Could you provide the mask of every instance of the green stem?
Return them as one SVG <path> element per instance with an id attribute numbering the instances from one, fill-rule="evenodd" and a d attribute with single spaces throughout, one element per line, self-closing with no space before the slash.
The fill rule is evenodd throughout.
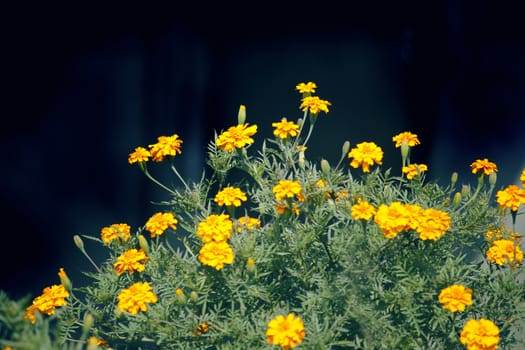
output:
<path id="1" fill-rule="evenodd" d="M 169 188 L 164 185 L 157 180 L 151 175 L 147 169 L 143 169 L 144 174 L 153 182 L 159 186 L 160 187 L 172 194 L 175 195 L 178 193 Z"/>

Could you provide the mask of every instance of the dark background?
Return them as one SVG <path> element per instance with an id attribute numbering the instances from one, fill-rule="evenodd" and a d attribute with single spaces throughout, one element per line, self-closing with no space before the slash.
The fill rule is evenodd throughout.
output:
<path id="1" fill-rule="evenodd" d="M 460 183 L 471 182 L 469 163 L 486 156 L 500 166 L 499 185 L 515 182 L 525 163 L 524 119 L 525 111 L 525 56 L 523 15 L 517 2 L 496 2 L 447 0 L 431 2 L 346 2 L 338 7 L 328 3 L 286 5 L 267 3 L 227 6 L 217 3 L 178 4 L 168 7 L 121 5 L 4 5 L 0 22 L 2 35 L 1 79 L 3 90 L 0 107 L 2 156 L 0 186 L 2 241 L 0 288 L 15 297 L 38 294 L 44 286 L 58 283 L 57 270 L 63 266 L 77 285 L 82 282 L 81 272 L 91 268 L 72 242 L 73 234 L 99 235 L 102 227 L 125 221 L 134 230 L 159 208 L 150 203 L 169 198 L 135 167 L 127 164 L 127 155 L 137 146 L 155 143 L 157 136 L 178 133 L 184 141 L 183 154 L 176 159 L 183 177 L 198 180 L 203 166 L 206 147 L 214 132 L 235 124 L 239 104 L 247 105 L 248 122 L 260 125 L 257 141 L 271 133 L 271 123 L 283 117 L 294 120 L 301 115 L 296 83 L 316 81 L 319 96 L 332 102 L 330 114 L 320 116 L 306 156 L 315 161 L 325 158 L 336 164 L 343 142 L 375 141 L 385 152 L 384 166 L 398 170 L 400 159 L 390 137 L 407 129 L 419 135 L 422 144 L 413 150 L 412 161 L 429 164 L 429 176 L 446 183 L 454 170 L 460 172 Z M 165 168 L 158 164 L 152 172 L 170 184 Z M 104 256 L 95 243 L 85 242 L 94 258 Z"/>

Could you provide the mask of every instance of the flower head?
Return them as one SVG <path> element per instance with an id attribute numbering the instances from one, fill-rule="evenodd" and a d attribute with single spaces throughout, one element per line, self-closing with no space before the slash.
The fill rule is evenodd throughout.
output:
<path id="1" fill-rule="evenodd" d="M 157 236 L 157 235 L 161 235 L 169 228 L 176 230 L 176 224 L 179 222 L 171 212 L 166 212 L 162 213 L 160 212 L 155 214 L 149 218 L 145 225 L 145 229 L 150 232 L 151 239 Z"/>
<path id="2" fill-rule="evenodd" d="M 510 263 L 513 265 L 518 265 L 522 262 L 523 258 L 523 253 L 519 245 L 515 240 L 504 239 L 500 239 L 492 242 L 491 246 L 487 252 L 487 257 L 489 261 L 497 264 L 501 266 L 505 265 L 506 263 Z"/>
<path id="3" fill-rule="evenodd" d="M 374 206 L 373 206 L 368 202 L 363 200 L 361 201 L 351 207 L 351 215 L 354 220 L 364 220 L 366 221 L 376 214 L 376 210 Z"/>
<path id="4" fill-rule="evenodd" d="M 278 315 L 268 323 L 267 331 L 266 333 L 267 341 L 271 344 L 276 345 L 280 345 L 283 350 L 288 350 L 299 345 L 305 336 L 305 330 L 304 325 L 300 317 L 296 316 L 292 313 L 291 313 L 286 316 L 282 315 Z"/>
<path id="5" fill-rule="evenodd" d="M 510 185 L 503 190 L 498 191 L 496 195 L 496 199 L 498 204 L 501 209 L 508 207 L 512 211 L 516 212 L 521 204 L 525 204 L 525 190 L 520 188 L 515 185 Z"/>
<path id="6" fill-rule="evenodd" d="M 35 298 L 30 306 L 26 310 L 24 317 L 25 318 L 29 319 L 32 323 L 36 323 L 35 312 L 38 311 L 43 314 L 50 315 L 54 314 L 56 308 L 66 305 L 67 303 L 65 299 L 71 295 L 69 293 L 63 285 L 52 285 L 52 286 L 44 288 L 43 293 L 39 296 Z"/>
<path id="7" fill-rule="evenodd" d="M 300 93 L 304 94 L 308 94 L 315 93 L 317 86 L 314 82 L 312 82 L 302 83 L 304 82 L 300 83 L 296 86 L 296 90 Z"/>
<path id="8" fill-rule="evenodd" d="M 227 240 L 231 235 L 233 228 L 233 222 L 228 214 L 212 214 L 198 224 L 196 235 L 201 238 L 203 243 L 208 243 L 213 241 L 218 242 Z"/>
<path id="9" fill-rule="evenodd" d="M 275 129 L 273 133 L 277 137 L 281 139 L 285 139 L 289 137 L 294 137 L 298 135 L 300 130 L 300 129 L 299 125 L 293 122 L 289 121 L 288 122 L 286 118 L 282 118 L 280 122 L 276 122 L 272 123 L 272 125 Z"/>
<path id="10" fill-rule="evenodd" d="M 450 227 L 451 223 L 451 219 L 448 213 L 435 209 L 431 208 L 427 208 L 418 212 L 418 215 L 413 215 L 413 220 L 415 225 L 414 229 L 418 232 L 420 239 L 425 240 L 436 240 L 442 236 Z"/>
<path id="11" fill-rule="evenodd" d="M 402 169 L 402 173 L 406 175 L 408 180 L 412 180 L 415 177 L 424 172 L 428 170 L 428 169 L 427 165 L 423 164 L 416 164 L 412 163 L 407 166 L 403 166 Z"/>
<path id="12" fill-rule="evenodd" d="M 157 138 L 158 142 L 154 144 L 149 145 L 150 151 L 153 161 L 157 162 L 161 162 L 167 157 L 173 157 L 177 155 L 182 153 L 181 149 L 182 141 L 177 134 L 170 136 L 160 136 Z"/>
<path id="13" fill-rule="evenodd" d="M 223 206 L 231 206 L 240 207 L 243 201 L 247 200 L 246 194 L 240 189 L 236 187 L 229 186 L 224 188 L 219 192 L 215 196 L 214 200 L 218 205 Z"/>
<path id="14" fill-rule="evenodd" d="M 216 142 L 216 146 L 228 152 L 232 152 L 236 148 L 242 148 L 247 145 L 255 143 L 252 137 L 257 131 L 257 125 L 239 124 L 239 125 L 230 127 L 229 129 L 225 131 L 217 137 Z"/>
<path id="15" fill-rule="evenodd" d="M 452 312 L 464 311 L 466 306 L 472 306 L 472 290 L 462 285 L 452 285 L 441 290 L 438 299 L 444 308 Z"/>
<path id="16" fill-rule="evenodd" d="M 237 220 L 237 231 L 241 233 L 243 229 L 246 230 L 250 230 L 255 228 L 259 228 L 261 226 L 261 222 L 260 219 L 246 216 L 242 216 L 244 217 L 239 217 Z"/>
<path id="17" fill-rule="evenodd" d="M 525 170 L 524 168 L 520 176 L 520 180 L 524 188 L 525 186 Z"/>
<path id="18" fill-rule="evenodd" d="M 302 189 L 300 182 L 297 180 L 280 180 L 278 184 L 273 187 L 273 192 L 277 200 L 277 201 L 281 201 L 285 198 L 292 198 L 296 195 L 299 200 L 304 199 L 301 193 Z"/>
<path id="19" fill-rule="evenodd" d="M 407 131 L 408 132 L 403 132 L 398 134 L 392 138 L 392 141 L 395 142 L 395 147 L 398 148 L 402 146 L 404 142 L 410 147 L 421 144 L 420 143 L 420 142 L 417 135 Z"/>
<path id="20" fill-rule="evenodd" d="M 468 350 L 495 350 L 498 348 L 499 340 L 499 329 L 492 321 L 482 318 L 478 320 L 471 319 L 466 323 L 461 332 L 460 337 L 460 342 L 466 346 Z"/>
<path id="21" fill-rule="evenodd" d="M 498 171 L 497 165 L 495 163 L 491 162 L 486 158 L 482 159 L 479 159 L 473 162 L 470 166 L 472 170 L 472 174 L 475 174 L 481 171 L 485 175 L 490 175 L 490 174 Z"/>
<path id="22" fill-rule="evenodd" d="M 128 224 L 122 223 L 112 224 L 111 226 L 105 227 L 101 229 L 101 237 L 104 243 L 107 244 L 116 239 L 119 239 L 124 242 L 128 240 L 130 236 L 130 232 L 131 228 Z"/>
<path id="23" fill-rule="evenodd" d="M 158 301 L 158 297 L 153 293 L 152 286 L 147 282 L 136 282 L 128 288 L 121 291 L 117 297 L 119 309 L 125 312 L 129 312 L 130 314 L 134 315 L 141 311 L 145 312 L 148 308 L 148 303 L 155 303 Z"/>
<path id="24" fill-rule="evenodd" d="M 299 108 L 305 113 L 308 109 L 311 114 L 317 114 L 322 111 L 322 112 L 327 113 L 329 112 L 328 106 L 332 104 L 328 101 L 320 99 L 318 96 L 307 96 L 302 99 L 302 102 Z"/>
<path id="25" fill-rule="evenodd" d="M 224 266 L 224 264 L 232 264 L 234 260 L 234 253 L 232 247 L 225 241 L 215 242 L 217 241 L 211 241 L 204 244 L 200 250 L 198 258 L 201 263 L 205 265 L 213 267 L 217 270 L 221 270 Z"/>
<path id="26" fill-rule="evenodd" d="M 134 152 L 130 153 L 128 159 L 129 164 L 133 164 L 139 162 L 137 163 L 147 162 L 151 156 L 151 155 L 150 151 L 143 147 L 139 147 L 135 148 Z"/>
<path id="27" fill-rule="evenodd" d="M 411 216 L 409 211 L 406 206 L 399 202 L 393 202 L 389 205 L 381 204 L 378 208 L 373 221 L 379 226 L 386 238 L 395 238 L 399 232 L 407 230 L 410 226 L 410 222 Z"/>
<path id="28" fill-rule="evenodd" d="M 141 272 L 145 270 L 145 266 L 144 265 L 147 261 L 148 257 L 145 252 L 141 249 L 139 250 L 135 249 L 131 249 L 126 251 L 117 258 L 117 260 L 114 264 L 114 268 L 118 275 L 120 275 L 127 271 L 132 274 L 134 271 Z"/>
<path id="29" fill-rule="evenodd" d="M 355 146 L 357 147 L 352 148 L 348 154 L 348 158 L 353 158 L 350 165 L 355 168 L 362 166 L 363 172 L 370 172 L 370 167 L 375 163 L 380 165 L 382 164 L 383 152 L 381 148 L 372 142 L 363 142 Z"/>

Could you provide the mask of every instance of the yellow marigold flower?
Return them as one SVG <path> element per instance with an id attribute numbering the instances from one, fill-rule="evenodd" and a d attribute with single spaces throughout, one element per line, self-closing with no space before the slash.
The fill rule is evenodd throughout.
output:
<path id="1" fill-rule="evenodd" d="M 230 127 L 227 131 L 225 131 L 217 137 L 216 142 L 216 146 L 228 152 L 232 152 L 236 148 L 242 148 L 247 145 L 255 143 L 252 137 L 257 131 L 257 125 L 239 124 L 239 125 Z"/>
<path id="2" fill-rule="evenodd" d="M 462 285 L 452 285 L 441 290 L 438 299 L 444 308 L 452 312 L 465 311 L 465 306 L 472 306 L 472 290 Z"/>
<path id="3" fill-rule="evenodd" d="M 276 212 L 280 215 L 282 215 L 289 212 L 289 211 L 293 212 L 296 216 L 299 216 L 300 212 L 300 211 L 298 208 L 298 203 L 294 202 L 292 203 L 292 207 L 290 208 L 287 204 L 280 202 L 275 206 Z"/>
<path id="4" fill-rule="evenodd" d="M 402 169 L 402 173 L 406 175 L 408 180 L 412 180 L 414 177 L 419 175 L 419 174 L 424 172 L 428 170 L 428 169 L 427 165 L 423 164 L 410 164 L 407 166 L 403 166 Z"/>
<path id="5" fill-rule="evenodd" d="M 139 163 L 143 162 L 147 162 L 151 156 L 151 154 L 146 148 L 142 147 L 137 147 L 134 152 L 130 153 L 128 157 L 128 160 L 129 164 Z"/>
<path id="6" fill-rule="evenodd" d="M 267 340 L 270 344 L 276 345 L 280 345 L 283 350 L 288 350 L 297 346 L 302 342 L 305 335 L 305 330 L 304 325 L 300 317 L 296 316 L 292 313 L 291 313 L 286 316 L 282 315 L 277 316 L 269 322 L 266 334 Z"/>
<path id="7" fill-rule="evenodd" d="M 300 130 L 300 129 L 299 125 L 293 122 L 289 121 L 288 122 L 286 118 L 282 118 L 280 122 L 276 122 L 272 123 L 272 125 L 275 129 L 273 133 L 275 134 L 273 135 L 282 139 L 285 139 L 289 137 L 294 137 L 298 135 Z"/>
<path id="8" fill-rule="evenodd" d="M 523 186 L 525 187 L 525 170 L 524 168 L 520 176 L 520 180 Z"/>
<path id="9" fill-rule="evenodd" d="M 212 241 L 208 243 L 205 243 L 199 252 L 198 258 L 201 263 L 205 265 L 213 267 L 217 270 L 221 270 L 224 266 L 224 264 L 232 264 L 234 260 L 234 253 L 232 247 L 225 241 L 215 242 L 217 241 Z"/>
<path id="10" fill-rule="evenodd" d="M 476 320 L 472 319 L 467 322 L 463 328 L 460 335 L 460 342 L 466 346 L 468 350 L 497 350 L 499 343 L 499 329 L 495 323 L 489 320 L 481 318 L 482 319 Z"/>
<path id="11" fill-rule="evenodd" d="M 328 106 L 332 104 L 328 101 L 320 99 L 318 96 L 306 96 L 301 100 L 302 102 L 299 108 L 304 112 L 308 111 L 313 114 L 317 114 L 322 111 L 322 112 L 327 113 L 329 112 Z"/>
<path id="12" fill-rule="evenodd" d="M 224 188 L 219 192 L 215 196 L 214 200 L 218 205 L 223 206 L 231 206 L 240 207 L 242 204 L 242 202 L 247 200 L 246 194 L 240 189 L 236 187 L 229 186 Z"/>
<path id="13" fill-rule="evenodd" d="M 442 236 L 450 227 L 451 223 L 451 219 L 448 213 L 433 208 L 429 208 L 419 212 L 419 215 L 411 217 L 415 220 L 415 229 L 418 233 L 420 239 L 425 240 L 436 240 Z"/>
<path id="14" fill-rule="evenodd" d="M 371 218 L 376 214 L 376 209 L 368 202 L 363 200 L 352 206 L 351 211 L 351 215 L 354 220 L 359 220 L 361 219 L 367 221 Z"/>
<path id="15" fill-rule="evenodd" d="M 392 141 L 395 142 L 395 147 L 397 148 L 401 147 L 404 142 L 406 142 L 409 147 L 412 147 L 420 144 L 417 134 L 414 134 L 410 132 L 406 131 L 407 132 L 403 132 L 396 135 L 392 138 Z"/>
<path id="16" fill-rule="evenodd" d="M 370 167 L 375 163 L 379 165 L 382 165 L 383 152 L 381 148 L 372 142 L 362 142 L 352 149 L 350 151 L 348 154 L 348 158 L 353 158 L 350 165 L 355 168 L 362 166 L 363 172 L 370 172 Z"/>
<path id="17" fill-rule="evenodd" d="M 393 202 L 389 205 L 381 204 L 378 208 L 374 218 L 374 222 L 379 226 L 383 233 L 386 238 L 395 238 L 399 232 L 407 230 L 409 228 L 411 216 L 405 205 L 399 202 Z"/>
<path id="18" fill-rule="evenodd" d="M 161 235 L 169 228 L 176 230 L 176 224 L 179 222 L 171 212 L 167 212 L 161 213 L 160 212 L 155 214 L 149 218 L 145 225 L 145 229 L 150 232 L 151 239 L 157 236 L 157 235 Z"/>
<path id="19" fill-rule="evenodd" d="M 145 266 L 143 264 L 147 262 L 148 257 L 145 252 L 141 249 L 139 250 L 135 249 L 131 249 L 126 251 L 118 257 L 116 262 L 114 264 L 114 268 L 118 275 L 120 275 L 127 271 L 132 274 L 134 271 L 141 272 L 145 270 Z"/>
<path id="20" fill-rule="evenodd" d="M 495 163 L 491 162 L 486 158 L 482 159 L 479 159 L 473 162 L 470 166 L 472 170 L 472 174 L 475 174 L 481 171 L 486 175 L 490 175 L 490 174 L 498 171 L 498 169 Z"/>
<path id="21" fill-rule="evenodd" d="M 116 239 L 119 239 L 124 242 L 128 240 L 130 236 L 131 227 L 127 224 L 123 223 L 116 224 L 112 224 L 111 226 L 105 227 L 101 229 L 101 237 L 104 243 L 107 244 Z"/>
<path id="22" fill-rule="evenodd" d="M 209 328 L 209 326 L 207 322 L 204 322 L 196 326 L 194 334 L 199 335 L 199 336 L 203 334 L 204 333 L 208 332 Z"/>
<path id="23" fill-rule="evenodd" d="M 128 312 L 134 315 L 141 311 L 145 312 L 148 308 L 148 303 L 155 303 L 158 301 L 158 297 L 153 293 L 152 286 L 147 282 L 136 282 L 128 288 L 121 291 L 117 297 L 119 309 L 124 312 Z"/>
<path id="24" fill-rule="evenodd" d="M 181 149 L 182 141 L 177 134 L 170 136 L 159 136 L 157 139 L 157 143 L 149 145 L 150 151 L 153 161 L 158 162 L 162 161 L 167 157 L 173 157 L 177 155 L 182 153 Z"/>
<path id="25" fill-rule="evenodd" d="M 241 233 L 243 229 L 248 230 L 250 230 L 254 228 L 259 228 L 261 224 L 261 223 L 260 219 L 246 216 L 242 216 L 244 217 L 240 217 L 237 221 L 237 231 Z"/>
<path id="26" fill-rule="evenodd" d="M 491 246 L 487 252 L 487 257 L 489 261 L 497 264 L 502 266 L 507 263 L 518 265 L 522 262 L 523 258 L 523 252 L 518 244 L 515 240 L 503 239 L 493 241 Z"/>
<path id="27" fill-rule="evenodd" d="M 511 209 L 511 211 L 517 211 L 520 205 L 521 204 L 525 204 L 525 190 L 520 188 L 515 185 L 510 185 L 503 190 L 498 191 L 496 195 L 496 199 L 499 206 L 502 209 L 507 207 Z"/>
<path id="28" fill-rule="evenodd" d="M 63 285 L 52 285 L 52 286 L 44 288 L 43 293 L 39 296 L 35 298 L 30 306 L 26 308 L 26 311 L 23 317 L 29 319 L 33 324 L 36 321 L 35 312 L 38 311 L 43 314 L 50 315 L 54 314 L 56 307 L 60 307 L 66 305 L 67 303 L 65 299 L 71 295 L 69 293 Z"/>
<path id="29" fill-rule="evenodd" d="M 68 276 L 64 270 L 64 268 L 60 268 L 58 274 L 60 280 L 62 285 L 67 289 L 65 290 L 71 291 L 72 287 L 72 285 L 71 281 Z"/>
<path id="30" fill-rule="evenodd" d="M 304 198 L 301 194 L 302 189 L 301 185 L 298 180 L 280 180 L 278 184 L 273 187 L 273 192 L 277 200 L 277 201 L 281 201 L 285 198 L 292 198 L 296 195 L 299 200 L 304 200 Z"/>
<path id="31" fill-rule="evenodd" d="M 310 82 L 304 83 L 303 82 L 296 85 L 296 90 L 300 93 L 315 93 L 315 88 L 316 90 L 317 86 L 314 82 Z"/>
<path id="32" fill-rule="evenodd" d="M 100 339 L 94 336 L 92 336 L 88 339 L 88 343 L 90 344 L 93 344 L 99 346 L 105 346 L 109 345 L 107 341 Z"/>
<path id="33" fill-rule="evenodd" d="M 208 243 L 214 241 L 216 242 L 225 241 L 230 238 L 233 228 L 233 222 L 228 214 L 211 214 L 203 221 L 198 224 L 196 235 L 201 238 L 203 243 Z"/>

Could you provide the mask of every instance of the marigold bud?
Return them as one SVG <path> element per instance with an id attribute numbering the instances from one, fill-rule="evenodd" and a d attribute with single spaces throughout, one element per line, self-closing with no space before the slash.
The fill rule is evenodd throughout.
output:
<path id="1" fill-rule="evenodd" d="M 298 118 L 297 123 L 297 125 L 301 128 L 303 124 L 304 121 L 303 118 Z"/>
<path id="2" fill-rule="evenodd" d="M 451 186 L 453 187 L 456 183 L 458 179 L 458 174 L 457 172 L 453 172 L 451 176 Z"/>
<path id="3" fill-rule="evenodd" d="M 467 197 L 470 192 L 470 186 L 468 185 L 463 185 L 461 190 L 461 194 L 463 197 Z"/>
<path id="4" fill-rule="evenodd" d="M 457 206 L 461 203 L 462 197 L 461 193 L 460 192 L 456 192 L 453 198 L 452 204 L 456 207 Z"/>
<path id="5" fill-rule="evenodd" d="M 82 251 L 84 251 L 84 245 L 83 241 L 79 235 L 74 235 L 73 239 L 76 246 Z"/>
<path id="6" fill-rule="evenodd" d="M 255 271 L 256 270 L 255 261 L 253 258 L 248 258 L 246 264 L 246 268 L 248 273 L 253 274 Z"/>
<path id="7" fill-rule="evenodd" d="M 89 330 L 93 327 L 95 321 L 93 315 L 87 312 L 86 312 L 84 316 L 83 323 L 83 333 L 86 334 L 90 331 Z"/>
<path id="8" fill-rule="evenodd" d="M 345 141 L 343 144 L 342 149 L 342 155 L 345 156 L 347 155 L 350 149 L 351 144 L 350 143 L 349 141 Z"/>
<path id="9" fill-rule="evenodd" d="M 489 183 L 491 187 L 494 187 L 497 181 L 497 174 L 496 172 L 492 172 L 491 174 L 490 172 L 489 179 Z"/>
<path id="10" fill-rule="evenodd" d="M 185 295 L 183 290 L 181 288 L 177 288 L 175 292 L 177 297 L 177 300 L 181 303 L 183 304 L 186 303 L 187 299 Z"/>
<path id="11" fill-rule="evenodd" d="M 408 165 L 408 159 L 410 148 L 407 141 L 403 141 L 402 145 L 401 146 L 401 154 L 403 162 L 403 165 Z"/>
<path id="12" fill-rule="evenodd" d="M 327 175 L 330 173 L 330 166 L 327 160 L 326 159 L 322 159 L 321 162 L 321 169 L 324 174 Z"/>
<path id="13" fill-rule="evenodd" d="M 197 292 L 193 291 L 191 291 L 190 294 L 190 300 L 194 301 L 194 302 L 198 300 L 198 296 Z"/>
<path id="14" fill-rule="evenodd" d="M 58 275 L 62 284 L 66 290 L 71 291 L 72 287 L 72 284 L 69 278 L 65 272 L 63 268 L 60 268 Z"/>
<path id="15" fill-rule="evenodd" d="M 143 235 L 139 235 L 138 238 L 140 248 L 148 255 L 149 253 L 149 245 L 147 241 Z"/>
<path id="16" fill-rule="evenodd" d="M 246 119 L 246 106 L 241 104 L 239 108 L 238 115 L 238 124 L 241 125 L 245 123 Z"/>

